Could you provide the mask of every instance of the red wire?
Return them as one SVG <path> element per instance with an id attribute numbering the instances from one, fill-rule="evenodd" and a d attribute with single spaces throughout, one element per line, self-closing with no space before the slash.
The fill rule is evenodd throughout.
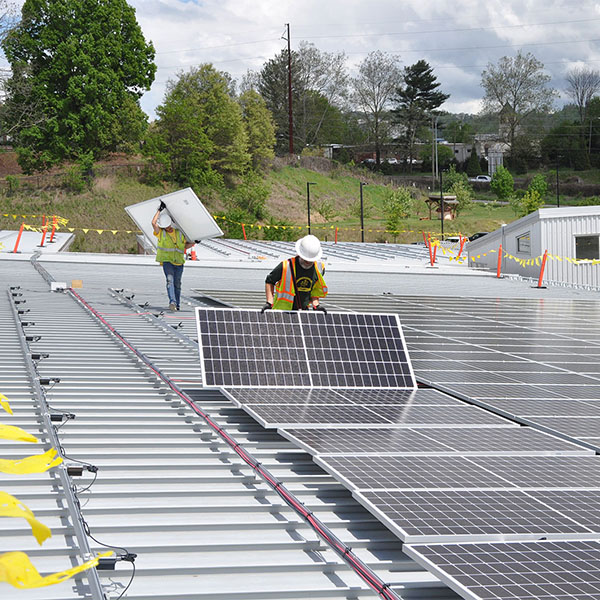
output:
<path id="1" fill-rule="evenodd" d="M 305 518 L 314 529 L 351 564 L 356 573 L 382 597 L 392 600 L 397 600 L 397 596 L 378 580 L 377 576 L 368 571 L 359 561 L 348 547 L 333 539 L 329 535 L 307 509 L 294 498 L 280 483 L 275 480 L 252 458 L 246 452 L 242 447 L 192 401 L 175 387 L 167 377 L 163 375 L 146 361 L 147 366 L 183 400 L 214 429 L 251 468 L 262 476 L 286 502 Z M 139 352 L 120 335 L 111 324 L 107 321 L 77 293 L 70 289 L 69 291 L 117 337 L 135 354 L 139 356 Z"/>

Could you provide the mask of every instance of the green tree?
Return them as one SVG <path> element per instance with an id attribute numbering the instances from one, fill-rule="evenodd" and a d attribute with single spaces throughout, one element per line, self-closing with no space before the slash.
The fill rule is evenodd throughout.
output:
<path id="1" fill-rule="evenodd" d="M 398 64 L 398 59 L 380 51 L 373 51 L 360 63 L 358 76 L 352 80 L 353 98 L 356 105 L 364 114 L 370 139 L 374 145 L 377 165 L 381 163 L 381 146 L 389 138 L 390 122 L 387 110 L 392 98 L 394 91 L 400 83 L 402 76 Z"/>
<path id="2" fill-rule="evenodd" d="M 576 158 L 585 154 L 580 135 L 580 125 L 575 122 L 564 122 L 549 131 L 541 141 L 541 147 L 542 159 L 545 163 L 554 166 L 558 165 L 571 168 L 574 168 L 576 164 Z"/>
<path id="3" fill-rule="evenodd" d="M 231 97 L 230 80 L 226 74 L 216 71 L 212 65 L 205 64 L 179 75 L 178 80 L 167 83 L 167 91 L 163 104 L 157 108 L 158 119 L 148 139 L 145 150 L 155 161 L 164 167 L 167 176 L 182 184 L 200 187 L 238 178 L 246 171 L 250 163 L 247 135 L 243 120 L 241 106 Z"/>
<path id="4" fill-rule="evenodd" d="M 499 166 L 494 174 L 490 185 L 491 191 L 495 193 L 499 200 L 508 200 L 514 196 L 514 180 L 510 172 L 504 166 Z"/>
<path id="5" fill-rule="evenodd" d="M 480 162 L 476 151 L 473 145 L 469 159 L 466 166 L 466 173 L 468 177 L 474 177 L 482 173 Z"/>
<path id="6" fill-rule="evenodd" d="M 139 106 L 139 99 L 144 91 L 149 89 L 155 74 L 154 47 L 145 40 L 135 17 L 135 10 L 123 0 L 25 0 L 20 23 L 8 33 L 1 45 L 13 71 L 7 90 L 6 109 L 3 114 L 16 146 L 22 168 L 27 172 L 46 169 L 66 159 L 75 159 L 90 151 L 95 159 L 123 147 L 129 148 L 140 139 L 147 119 Z M 35 117 L 18 121 L 24 111 Z"/>
<path id="7" fill-rule="evenodd" d="M 455 211 L 457 215 L 472 206 L 473 200 L 473 191 L 470 185 L 465 180 L 457 180 L 452 185 L 448 191 L 450 195 L 455 195 L 458 202 Z"/>
<path id="8" fill-rule="evenodd" d="M 547 197 L 549 188 L 548 183 L 545 177 L 541 174 L 536 174 L 533 178 L 528 187 L 528 191 L 533 191 L 537 192 L 540 198 L 544 201 Z"/>
<path id="9" fill-rule="evenodd" d="M 443 174 L 443 191 L 448 192 L 453 185 L 458 182 L 462 182 L 466 185 L 468 185 L 468 177 L 466 173 L 461 173 L 457 172 L 455 164 L 451 164 L 449 168 L 448 172 Z"/>
<path id="10" fill-rule="evenodd" d="M 531 213 L 543 207 L 544 203 L 544 199 L 540 195 L 538 191 L 529 189 L 521 198 L 515 197 L 511 198 L 510 203 L 516 215 L 521 217 Z"/>
<path id="11" fill-rule="evenodd" d="M 252 166 L 256 169 L 262 167 L 274 156 L 275 136 L 275 125 L 271 114 L 267 107 L 263 98 L 254 89 L 249 89 L 240 95 L 238 100 L 242 109 L 243 118 L 246 129 L 248 141 L 248 147 L 252 162 Z"/>
<path id="12" fill-rule="evenodd" d="M 547 112 L 552 106 L 554 98 L 557 94 L 555 90 L 547 87 L 550 77 L 543 72 L 544 65 L 530 53 L 524 54 L 519 50 L 515 57 L 502 57 L 496 65 L 489 63 L 482 74 L 481 84 L 485 93 L 484 100 L 484 110 L 495 113 L 500 115 L 507 142 L 513 147 L 515 139 L 527 118 L 537 112 Z"/>
<path id="13" fill-rule="evenodd" d="M 426 124 L 431 117 L 431 113 L 445 102 L 450 96 L 437 90 L 440 85 L 436 78 L 430 65 L 425 60 L 419 60 L 418 63 L 404 68 L 404 85 L 398 87 L 394 99 L 397 105 L 393 111 L 394 121 L 404 126 L 405 130 L 402 140 L 405 145 L 410 166 L 414 157 L 414 148 L 417 132 L 420 127 Z"/>
<path id="14" fill-rule="evenodd" d="M 407 187 L 401 187 L 394 189 L 388 188 L 383 204 L 383 209 L 386 220 L 386 230 L 394 235 L 395 240 L 400 228 L 402 219 L 406 218 L 410 213 L 413 197 L 411 189 Z"/>
<path id="15" fill-rule="evenodd" d="M 451 147 L 447 145 L 442 145 L 438 144 L 437 148 L 438 156 L 438 164 L 440 169 L 446 169 L 451 163 L 454 158 L 454 154 Z M 422 166 L 422 170 L 425 172 L 431 172 L 432 164 L 432 147 L 429 145 L 423 147 L 419 153 L 419 158 L 423 161 Z"/>

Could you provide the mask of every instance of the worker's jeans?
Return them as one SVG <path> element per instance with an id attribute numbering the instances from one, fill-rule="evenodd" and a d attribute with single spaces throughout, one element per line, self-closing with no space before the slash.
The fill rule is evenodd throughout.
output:
<path id="1" fill-rule="evenodd" d="M 181 283 L 184 265 L 175 265 L 168 262 L 163 262 L 163 269 L 166 279 L 166 286 L 169 302 L 175 304 L 179 309 L 180 305 Z"/>

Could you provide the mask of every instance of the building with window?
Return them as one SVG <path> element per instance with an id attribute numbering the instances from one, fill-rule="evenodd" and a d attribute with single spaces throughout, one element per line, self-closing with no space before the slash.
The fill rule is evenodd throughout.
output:
<path id="1" fill-rule="evenodd" d="M 593 262 L 600 260 L 600 206 L 585 206 L 583 207 L 543 208 L 511 223 L 468 244 L 467 249 L 470 267 L 496 269 L 498 258 L 497 252 L 501 244 L 503 249 L 502 272 L 518 274 L 529 277 L 538 277 L 540 272 L 540 261 L 535 259 L 542 256 L 547 249 L 549 255 L 544 272 L 544 282 L 588 286 L 600 289 L 600 265 Z"/>

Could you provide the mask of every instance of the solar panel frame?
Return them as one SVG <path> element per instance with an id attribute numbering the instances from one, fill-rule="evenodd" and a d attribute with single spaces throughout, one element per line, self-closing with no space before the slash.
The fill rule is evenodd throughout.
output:
<path id="1" fill-rule="evenodd" d="M 353 491 L 353 497 L 375 516 L 405 543 L 428 543 L 521 540 L 531 537 L 551 537 L 555 539 L 584 536 L 591 538 L 595 535 L 594 531 L 572 518 L 545 504 L 530 494 L 519 489 L 489 490 L 451 490 Z"/>
<path id="2" fill-rule="evenodd" d="M 389 313 L 355 313 L 330 311 L 326 314 L 312 311 L 267 311 L 263 314 L 256 310 L 248 309 L 214 308 L 196 307 L 196 321 L 203 387 L 256 387 L 329 388 L 333 385 L 358 389 L 382 388 L 416 389 L 416 382 L 398 314 Z M 255 337 L 266 339 L 268 343 L 258 344 L 253 343 Z M 323 332 L 332 333 L 326 337 Z"/>
<path id="3" fill-rule="evenodd" d="M 578 600 L 600 600 L 600 544 L 594 540 L 569 540 L 545 541 L 427 544 L 407 544 L 402 547 L 405 553 L 438 577 L 451 588 L 467 600 Z M 582 567 L 587 564 L 591 564 L 587 573 Z"/>

